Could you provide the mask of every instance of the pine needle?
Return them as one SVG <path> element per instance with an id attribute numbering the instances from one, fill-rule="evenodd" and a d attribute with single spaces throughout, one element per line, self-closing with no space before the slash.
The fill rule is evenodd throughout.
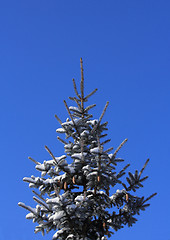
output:
<path id="1" fill-rule="evenodd" d="M 36 164 L 39 165 L 42 163 L 38 162 L 32 158 L 30 157 L 27 158 Z"/>
<path id="2" fill-rule="evenodd" d="M 99 125 L 104 115 L 109 104 L 109 102 L 107 101 L 102 113 L 99 119 Z"/>
<path id="3" fill-rule="evenodd" d="M 116 150 L 113 155 L 114 155 L 114 158 L 118 152 L 127 141 L 129 139 L 125 139 L 119 146 Z"/>
<path id="4" fill-rule="evenodd" d="M 36 195 L 42 200 L 45 202 L 47 201 L 39 194 L 33 190 L 31 191 Z"/>
<path id="5" fill-rule="evenodd" d="M 60 124 L 61 126 L 62 124 L 62 122 L 59 117 L 55 114 L 55 117 Z"/>
<path id="6" fill-rule="evenodd" d="M 83 62 L 81 57 L 80 59 L 81 73 L 81 99 L 84 100 L 84 73 L 83 70 L 84 72 L 83 66 Z"/>
<path id="7" fill-rule="evenodd" d="M 80 135 L 80 134 L 75 123 L 72 115 L 67 104 L 65 100 L 64 99 L 64 103 L 70 117 L 72 121 L 76 131 L 78 135 L 79 137 Z"/>
<path id="8" fill-rule="evenodd" d="M 80 95 L 78 93 L 75 81 L 75 79 L 72 79 L 74 88 L 74 90 L 78 98 L 80 98 Z"/>
<path id="9" fill-rule="evenodd" d="M 111 141 L 111 139 L 108 139 L 104 141 L 100 144 L 103 145 Z"/>
<path id="10" fill-rule="evenodd" d="M 62 139 L 58 136 L 57 135 L 57 139 L 64 144 L 67 144 L 67 142 Z"/>
<path id="11" fill-rule="evenodd" d="M 57 164 L 58 164 L 58 163 L 55 157 L 49 148 L 45 145 L 45 148 L 50 155 Z"/>
<path id="12" fill-rule="evenodd" d="M 53 211 L 49 209 L 47 205 L 36 197 L 34 195 L 33 197 L 34 201 L 35 201 L 46 208 L 48 211 L 53 212 Z"/>
<path id="13" fill-rule="evenodd" d="M 97 88 L 94 90 L 89 94 L 85 97 L 85 101 L 97 91 L 98 89 Z"/>
<path id="14" fill-rule="evenodd" d="M 77 104 L 79 109 L 82 111 L 81 106 L 78 100 L 78 98 L 77 100 L 74 96 L 74 100 Z"/>
<path id="15" fill-rule="evenodd" d="M 107 102 L 100 117 L 98 122 L 93 128 L 91 132 L 92 133 L 97 129 L 100 124 L 101 121 L 104 115 L 109 104 L 108 100 Z"/>
<path id="16" fill-rule="evenodd" d="M 127 164 L 117 175 L 118 178 L 120 174 L 121 176 L 122 174 L 130 165 L 131 164 Z"/>
<path id="17" fill-rule="evenodd" d="M 81 88 L 81 106 L 83 114 L 82 112 L 82 118 L 84 118 L 84 79 L 83 66 L 83 62 L 81 57 L 80 59 L 81 73 L 81 84 L 80 82 Z"/>
<path id="18" fill-rule="evenodd" d="M 45 145 L 45 148 L 50 155 L 56 163 L 58 166 L 58 163 L 55 157 L 49 148 Z M 70 172 L 69 174 L 68 170 L 64 169 L 64 166 L 63 168 L 60 164 L 59 167 L 60 167 L 62 171 L 67 172 L 70 176 Z"/>
<path id="19" fill-rule="evenodd" d="M 104 153 L 107 153 L 113 150 L 113 147 L 110 147 L 110 148 L 104 151 Z"/>
<path id="20" fill-rule="evenodd" d="M 147 165 L 149 161 L 149 159 L 147 159 L 144 165 L 139 174 L 139 179 L 141 175 Z"/>
<path id="21" fill-rule="evenodd" d="M 144 203 L 152 198 L 156 195 L 158 194 L 156 193 L 155 193 L 151 195 L 142 202 Z"/>

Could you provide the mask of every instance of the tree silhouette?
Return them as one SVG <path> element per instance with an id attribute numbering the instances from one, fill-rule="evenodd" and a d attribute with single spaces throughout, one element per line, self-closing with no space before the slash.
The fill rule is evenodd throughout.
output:
<path id="1" fill-rule="evenodd" d="M 29 183 L 29 187 L 39 189 L 39 193 L 33 190 L 34 196 L 33 198 L 37 204 L 35 209 L 20 202 L 19 205 L 31 212 L 26 215 L 26 219 L 31 219 L 38 224 L 35 229 L 35 233 L 41 231 L 43 235 L 52 230 L 56 230 L 53 239 L 69 240 L 73 239 L 78 240 L 82 239 L 91 240 L 103 240 L 112 235 L 113 233 L 110 229 L 114 231 L 121 229 L 125 225 L 132 226 L 137 220 L 134 216 L 139 214 L 141 209 L 143 210 L 150 205 L 147 201 L 157 194 L 155 193 L 146 198 L 134 196 L 131 192 L 135 192 L 138 188 L 143 187 L 142 182 L 148 178 L 148 176 L 142 177 L 142 174 L 149 161 L 149 158 L 140 171 L 136 170 L 134 174 L 129 171 L 126 183 L 121 180 L 130 164 L 125 165 L 123 169 L 117 173 L 116 170 L 117 163 L 125 161 L 117 156 L 118 152 L 127 140 L 126 138 L 112 154 L 113 147 L 106 149 L 104 147 L 111 139 L 103 140 L 108 134 L 102 133 L 107 130 L 107 122 L 102 123 L 102 119 L 110 102 L 107 102 L 99 119 L 93 119 L 93 115 L 89 114 L 89 110 L 96 106 L 95 104 L 84 107 L 88 99 L 98 90 L 96 89 L 86 96 L 84 96 L 84 80 L 82 59 L 80 59 L 81 69 L 80 95 L 77 89 L 74 78 L 73 83 L 76 97 L 68 97 L 75 102 L 76 106 L 70 106 L 64 101 L 65 106 L 68 112 L 69 117 L 63 123 L 57 115 L 55 116 L 61 126 L 55 131 L 65 135 L 65 139 L 58 137 L 59 141 L 64 144 L 65 154 L 59 157 L 55 157 L 49 148 L 45 147 L 53 160 L 44 161 L 42 164 L 30 157 L 28 158 L 36 164 L 35 169 L 41 172 L 41 177 L 26 177 L 22 180 Z M 118 184 L 122 188 L 110 196 L 110 189 Z M 72 159 L 70 165 L 67 160 Z"/>

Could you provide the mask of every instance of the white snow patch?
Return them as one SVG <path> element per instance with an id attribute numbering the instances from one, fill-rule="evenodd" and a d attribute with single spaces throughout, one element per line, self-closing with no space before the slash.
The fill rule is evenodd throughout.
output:
<path id="1" fill-rule="evenodd" d="M 44 165 L 45 163 L 46 162 L 46 164 L 53 165 L 54 165 L 54 160 L 48 160 L 48 161 L 44 161 Z"/>
<path id="2" fill-rule="evenodd" d="M 75 198 L 76 203 L 77 202 L 81 202 L 84 201 L 84 196 L 80 196 L 82 195 L 78 196 Z"/>
<path id="3" fill-rule="evenodd" d="M 61 133 L 65 133 L 66 132 L 65 129 L 61 128 L 56 129 L 56 132 Z"/>
<path id="4" fill-rule="evenodd" d="M 63 229 L 59 230 L 54 234 L 52 239 L 54 240 L 58 239 L 59 235 L 63 233 L 66 229 L 67 228 L 61 228 Z"/>
<path id="5" fill-rule="evenodd" d="M 60 203 L 60 198 L 58 197 L 54 197 L 56 198 L 49 199 L 45 202 L 48 204 L 54 203 L 55 204 L 56 203 Z"/>
<path id="6" fill-rule="evenodd" d="M 69 240 L 74 239 L 74 235 L 73 234 L 69 234 L 67 238 L 65 239 L 67 240 L 71 239 Z"/>
<path id="7" fill-rule="evenodd" d="M 98 119 L 93 119 L 95 120 L 91 120 L 87 121 L 87 123 L 92 125 L 92 126 L 97 124 L 98 123 Z"/>
<path id="8" fill-rule="evenodd" d="M 87 176 L 89 179 L 89 177 L 98 175 L 98 172 L 92 172 L 88 174 Z"/>
<path id="9" fill-rule="evenodd" d="M 54 182 L 54 180 L 52 179 L 47 179 L 42 182 L 45 184 L 53 184 Z"/>
<path id="10" fill-rule="evenodd" d="M 83 167 L 82 170 L 89 170 L 90 171 L 91 169 L 90 165 L 87 165 Z"/>
<path id="11" fill-rule="evenodd" d="M 87 130 L 85 130 L 79 135 L 83 136 L 81 137 L 89 135 L 89 131 Z"/>
<path id="12" fill-rule="evenodd" d="M 62 123 L 62 126 L 69 126 L 69 125 L 73 126 L 74 125 L 72 121 L 69 121 Z M 81 119 L 75 118 L 74 121 L 75 124 L 78 124 L 80 120 Z"/>
<path id="13" fill-rule="evenodd" d="M 59 157 L 55 157 L 55 158 L 57 162 L 67 157 L 65 156 L 67 155 L 63 155 Z"/>
<path id="14" fill-rule="evenodd" d="M 49 220 L 51 220 L 55 221 L 60 219 L 66 215 L 64 211 L 62 210 L 63 211 L 59 211 L 57 212 L 53 215 L 49 217 Z"/>
<path id="15" fill-rule="evenodd" d="M 91 151 L 89 152 L 94 153 L 99 153 L 100 151 L 99 147 L 96 147 L 89 150 Z"/>
<path id="16" fill-rule="evenodd" d="M 122 191 L 118 189 L 116 192 L 117 193 L 122 193 Z"/>
<path id="17" fill-rule="evenodd" d="M 66 173 L 63 174 L 59 176 L 56 176 L 53 180 L 54 184 L 56 181 L 64 181 L 62 180 L 66 179 L 67 176 Z"/>
<path id="18" fill-rule="evenodd" d="M 29 213 L 26 215 L 26 219 L 33 219 L 35 215 L 33 213 Z"/>

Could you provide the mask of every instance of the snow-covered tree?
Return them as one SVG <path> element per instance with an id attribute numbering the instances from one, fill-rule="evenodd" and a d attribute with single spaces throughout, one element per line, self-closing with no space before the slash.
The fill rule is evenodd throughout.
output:
<path id="1" fill-rule="evenodd" d="M 129 171 L 126 183 L 121 180 L 130 164 L 125 165 L 121 171 L 117 172 L 116 169 L 117 164 L 125 160 L 117 157 L 117 153 L 127 140 L 126 138 L 112 154 L 113 147 L 105 149 L 105 145 L 110 139 L 104 140 L 102 139 L 108 135 L 104 133 L 107 129 L 107 122 L 102 122 L 103 116 L 108 106 L 108 101 L 99 119 L 93 119 L 93 117 L 89 112 L 95 105 L 84 106 L 88 99 L 98 90 L 96 89 L 86 96 L 84 94 L 84 80 L 82 60 L 80 60 L 81 68 L 81 76 L 80 93 L 78 92 L 74 78 L 73 83 L 76 97 L 70 97 L 71 100 L 75 102 L 76 106 L 70 106 L 64 101 L 65 106 L 68 112 L 68 118 L 63 123 L 57 115 L 55 116 L 61 126 L 56 131 L 66 136 L 64 140 L 58 136 L 58 140 L 64 145 L 65 154 L 56 158 L 47 146 L 45 147 L 53 160 L 46 160 L 42 163 L 38 162 L 30 157 L 30 159 L 36 164 L 35 169 L 41 172 L 41 177 L 26 177 L 22 180 L 29 183 L 29 188 L 34 188 L 39 190 L 39 192 L 33 190 L 34 196 L 33 198 L 37 204 L 35 209 L 20 202 L 19 205 L 31 212 L 26 215 L 26 219 L 31 219 L 38 224 L 35 229 L 35 233 L 41 231 L 43 235 L 54 229 L 55 233 L 52 240 L 62 239 L 60 240 L 78 240 L 82 239 L 91 240 L 103 240 L 108 238 L 114 233 L 110 230 L 117 231 L 126 225 L 131 226 L 138 220 L 134 217 L 151 204 L 146 202 L 153 197 L 156 193 L 146 198 L 132 195 L 138 188 L 143 187 L 142 182 L 148 178 L 148 176 L 142 177 L 142 174 L 149 160 L 148 158 L 141 171 L 136 170 L 134 174 Z M 116 184 L 120 187 L 112 196 L 110 193 L 111 188 L 115 188 Z"/>

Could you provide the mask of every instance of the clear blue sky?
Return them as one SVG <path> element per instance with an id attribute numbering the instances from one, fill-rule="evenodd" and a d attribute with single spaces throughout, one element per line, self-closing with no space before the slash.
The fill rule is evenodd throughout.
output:
<path id="1" fill-rule="evenodd" d="M 116 148 L 122 140 L 128 137 L 128 141 L 118 156 L 125 158 L 126 162 L 131 164 L 130 170 L 140 169 L 149 156 L 151 160 L 144 173 L 150 176 L 140 194 L 147 196 L 154 192 L 158 192 L 157 196 L 150 201 L 151 206 L 138 217 L 139 221 L 131 228 L 125 228 L 117 232 L 111 239 L 121 240 L 126 239 L 137 240 L 170 240 L 169 204 L 170 200 L 169 180 L 170 158 L 170 107 L 170 0 L 109 0 L 105 1 L 97 0 L 47 0 L 6 0 L 0 2 L 0 79 L 1 83 L 0 92 L 1 114 L 0 122 L 1 144 L 1 193 L 0 204 L 1 208 L 0 227 L 0 240 L 34 240 L 51 239 L 52 234 L 44 237 L 33 233 L 35 224 L 25 219 L 26 211 L 16 206 L 20 200 L 35 207 L 32 197 L 32 193 L 27 184 L 22 181 L 22 177 L 37 174 L 34 168 L 34 164 L 26 158 L 30 156 L 39 161 L 50 158 L 43 145 L 49 146 L 57 157 L 64 153 L 63 145 L 58 142 L 55 130 L 59 126 L 54 116 L 56 112 L 64 122 L 67 114 L 62 100 L 73 94 L 72 80 L 73 76 L 79 83 L 80 77 L 79 60 L 81 56 L 84 61 L 86 94 L 97 87 L 99 91 L 91 98 L 90 103 L 97 103 L 96 109 L 93 113 L 95 118 L 99 116 L 107 100 L 110 102 L 109 108 L 105 115 L 104 120 L 109 120 L 109 135 L 112 139 L 111 145 Z"/>

